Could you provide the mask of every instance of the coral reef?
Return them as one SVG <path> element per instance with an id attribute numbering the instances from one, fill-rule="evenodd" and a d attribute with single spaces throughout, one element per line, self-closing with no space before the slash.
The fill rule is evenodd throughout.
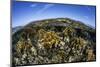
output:
<path id="1" fill-rule="evenodd" d="M 95 29 L 92 28 L 80 22 L 72 20 L 68 18 L 57 18 L 53 19 L 49 19 L 38 21 L 33 22 L 25 26 L 21 29 L 16 31 L 12 36 L 12 64 L 15 66 L 25 65 L 38 64 L 43 64 L 60 63 L 78 62 L 93 61 L 97 60 L 96 59 L 96 38 Z M 15 31 L 15 28 L 14 29 Z"/>

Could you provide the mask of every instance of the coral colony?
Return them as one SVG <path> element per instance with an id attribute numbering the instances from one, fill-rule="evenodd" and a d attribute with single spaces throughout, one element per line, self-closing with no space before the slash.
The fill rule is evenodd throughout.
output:
<path id="1" fill-rule="evenodd" d="M 43 64 L 63 63 L 75 62 L 79 62 L 94 61 L 96 60 L 96 34 L 95 29 L 90 27 L 90 26 L 85 25 L 85 24 L 78 21 L 73 20 L 68 18 L 55 18 L 51 19 L 48 19 L 44 20 L 34 21 L 22 27 L 19 27 L 19 29 L 15 28 L 13 29 L 18 31 L 13 31 L 12 40 L 12 48 L 13 52 L 12 54 L 13 56 L 12 61 L 13 59 L 12 64 L 16 66 L 26 65 Z"/>

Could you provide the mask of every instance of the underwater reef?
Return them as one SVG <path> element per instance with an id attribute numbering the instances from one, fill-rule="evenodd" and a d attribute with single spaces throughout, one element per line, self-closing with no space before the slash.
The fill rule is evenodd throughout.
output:
<path id="1" fill-rule="evenodd" d="M 36 21 L 31 22 L 28 24 L 24 26 L 19 28 L 17 26 L 17 31 L 15 27 L 13 32 L 12 37 L 12 65 L 16 66 L 27 65 L 47 64 L 62 63 L 68 63 L 79 62 L 83 62 L 96 61 L 96 29 L 83 23 L 79 21 L 77 21 L 67 18 L 54 18 L 52 19 L 48 19 Z"/>

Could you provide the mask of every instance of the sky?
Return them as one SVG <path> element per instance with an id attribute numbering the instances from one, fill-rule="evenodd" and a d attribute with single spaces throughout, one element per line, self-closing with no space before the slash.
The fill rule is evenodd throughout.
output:
<path id="1" fill-rule="evenodd" d="M 95 27 L 95 22 L 96 24 L 95 20 L 96 20 L 95 16 L 96 12 L 96 7 L 94 6 L 78 5 L 66 4 L 62 4 L 48 3 L 32 2 L 27 2 L 23 1 L 25 2 L 17 1 L 13 1 L 12 6 L 12 27 L 21 26 L 23 26 L 31 22 L 32 21 L 40 20 L 44 19 L 57 18 L 67 18 L 65 17 L 69 18 L 79 21 L 83 22 L 84 23 L 93 27 Z"/>

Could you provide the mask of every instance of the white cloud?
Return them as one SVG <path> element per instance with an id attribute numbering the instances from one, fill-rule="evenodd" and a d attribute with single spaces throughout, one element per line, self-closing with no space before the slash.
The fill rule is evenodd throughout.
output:
<path id="1" fill-rule="evenodd" d="M 88 16 L 84 16 L 85 19 L 89 19 L 89 17 Z"/>
<path id="2" fill-rule="evenodd" d="M 37 11 L 36 15 L 37 13 L 37 15 L 42 13 L 49 8 L 52 8 L 50 7 L 54 6 L 54 4 L 48 4 L 46 5 L 41 9 L 38 11 Z"/>
<path id="3" fill-rule="evenodd" d="M 32 7 L 32 8 L 37 6 L 37 4 L 31 4 L 30 7 Z"/>

